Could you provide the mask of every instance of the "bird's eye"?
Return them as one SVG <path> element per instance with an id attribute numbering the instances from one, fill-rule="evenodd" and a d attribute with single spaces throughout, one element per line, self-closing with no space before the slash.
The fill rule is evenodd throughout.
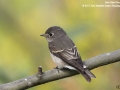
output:
<path id="1" fill-rule="evenodd" d="M 50 36 L 53 36 L 55 34 L 53 33 L 49 33 Z"/>

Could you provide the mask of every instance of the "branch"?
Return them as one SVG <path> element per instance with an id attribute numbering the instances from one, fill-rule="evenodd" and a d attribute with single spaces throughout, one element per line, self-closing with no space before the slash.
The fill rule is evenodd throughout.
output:
<path id="1" fill-rule="evenodd" d="M 71 70 L 67 69 L 59 70 L 59 73 L 58 70 L 55 69 L 46 71 L 44 72 L 42 72 L 42 68 L 40 66 L 38 69 L 38 73 L 35 74 L 31 76 L 15 81 L 9 83 L 3 84 L 0 85 L 0 90 L 24 90 L 34 86 L 40 85 L 45 83 L 61 79 L 67 77 L 74 76 L 72 75 L 77 75 L 78 73 L 78 72 Z M 96 56 L 87 60 L 83 61 L 83 62 L 90 70 L 98 67 L 113 63 L 120 61 L 120 50 L 118 50 L 108 53 L 102 54 L 98 56 Z"/>

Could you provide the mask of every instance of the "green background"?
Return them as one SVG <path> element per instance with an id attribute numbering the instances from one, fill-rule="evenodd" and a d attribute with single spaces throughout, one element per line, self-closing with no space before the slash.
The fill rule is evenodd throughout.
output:
<path id="1" fill-rule="evenodd" d="M 85 0 L 82 1 L 78 0 L 0 0 L 0 84 L 6 83 L 26 77 L 35 74 L 37 71 L 38 66 L 42 66 L 44 72 L 45 71 L 49 70 L 56 66 L 50 57 L 48 49 L 47 42 L 44 37 L 40 37 L 40 34 L 42 34 L 51 26 L 61 26 L 67 33 L 69 37 L 73 40 L 77 47 L 80 53 L 83 60 L 93 57 L 97 55 L 116 50 L 120 48 L 120 8 L 106 7 L 82 7 L 83 4 L 89 5 L 90 4 L 105 4 L 105 0 L 93 0 L 89 1 Z M 96 75 L 97 79 L 92 79 L 91 83 L 86 82 L 84 78 L 80 75 L 75 76 L 48 83 L 28 89 L 29 90 L 116 90 L 116 85 L 120 85 L 120 66 L 119 62 L 117 63 L 97 68 L 91 71 Z"/>

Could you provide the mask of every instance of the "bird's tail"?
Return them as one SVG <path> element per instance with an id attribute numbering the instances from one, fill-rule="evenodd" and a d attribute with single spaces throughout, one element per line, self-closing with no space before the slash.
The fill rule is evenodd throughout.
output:
<path id="1" fill-rule="evenodd" d="M 91 73 L 89 69 L 85 68 L 84 67 L 84 72 L 79 71 L 77 72 L 81 73 L 84 78 L 89 82 L 91 82 L 91 78 L 96 78 L 96 77 L 92 72 Z"/>

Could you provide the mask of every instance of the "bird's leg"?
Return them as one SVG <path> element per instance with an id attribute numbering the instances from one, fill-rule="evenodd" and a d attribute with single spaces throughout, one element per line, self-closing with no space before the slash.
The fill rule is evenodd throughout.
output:
<path id="1" fill-rule="evenodd" d="M 57 65 L 54 69 L 56 69 L 58 72 L 59 74 L 60 67 L 59 69 Z"/>

